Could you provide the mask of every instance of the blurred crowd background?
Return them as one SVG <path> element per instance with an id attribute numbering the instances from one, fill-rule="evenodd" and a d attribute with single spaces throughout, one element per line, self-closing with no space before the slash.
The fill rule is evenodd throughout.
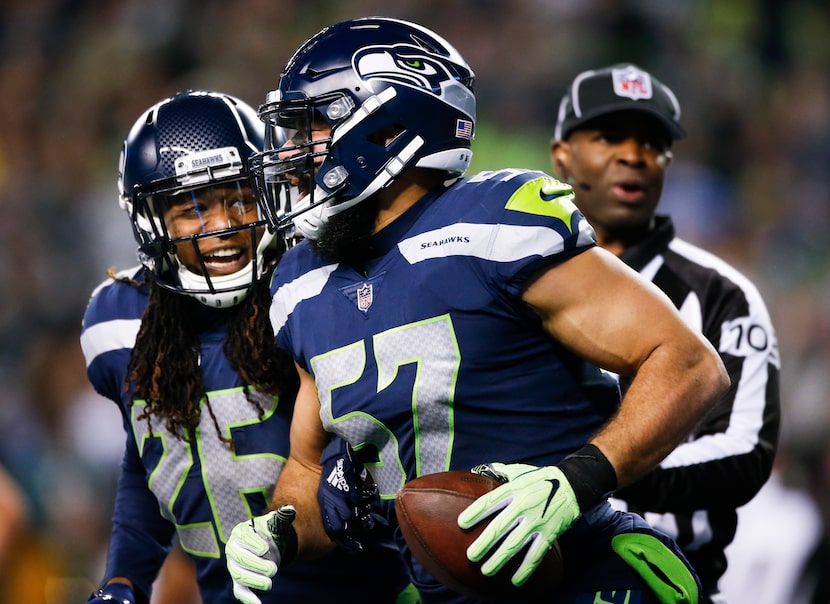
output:
<path id="1" fill-rule="evenodd" d="M 456 46 L 477 73 L 478 117 L 472 171 L 510 166 L 549 169 L 548 147 L 561 94 L 578 71 L 630 60 L 649 70 L 677 93 L 688 138 L 676 144 L 661 209 L 674 215 L 682 236 L 723 256 L 753 279 L 764 294 L 778 331 L 782 359 L 783 435 L 776 477 L 780 505 L 772 518 L 761 514 L 759 528 L 778 553 L 793 550 L 779 565 L 796 564 L 820 546 L 830 520 L 830 277 L 830 3 L 823 0 L 302 0 L 1 0 L 0 11 L 0 463 L 13 481 L 0 480 L 0 491 L 22 493 L 23 509 L 0 503 L 0 518 L 12 520 L 12 532 L 0 527 L 0 602 L 82 603 L 102 574 L 114 489 L 124 437 L 116 407 L 89 389 L 78 341 L 81 318 L 91 290 L 105 278 L 108 267 L 122 269 L 137 264 L 129 223 L 117 206 L 116 178 L 120 145 L 133 122 L 146 107 L 178 90 L 207 87 L 237 95 L 257 107 L 276 84 L 281 66 L 300 43 L 328 23 L 372 13 L 400 17 L 430 26 Z M 773 576 L 760 563 L 746 575 L 757 585 Z M 812 562 L 807 561 L 802 590 L 810 586 Z M 790 517 L 783 505 L 797 503 Z M 786 528 L 791 520 L 806 532 Z"/>

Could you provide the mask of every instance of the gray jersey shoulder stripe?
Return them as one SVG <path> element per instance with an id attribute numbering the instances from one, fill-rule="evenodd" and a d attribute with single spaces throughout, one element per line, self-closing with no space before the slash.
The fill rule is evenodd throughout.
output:
<path id="1" fill-rule="evenodd" d="M 275 292 L 269 314 L 275 335 L 286 324 L 287 318 L 301 301 L 318 295 L 322 290 L 332 272 L 337 268 L 339 264 L 331 264 L 311 271 L 290 282 L 283 285 Z"/>

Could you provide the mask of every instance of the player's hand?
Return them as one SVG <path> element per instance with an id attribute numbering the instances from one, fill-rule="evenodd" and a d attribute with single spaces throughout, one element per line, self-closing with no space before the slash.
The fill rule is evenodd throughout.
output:
<path id="1" fill-rule="evenodd" d="M 133 592 L 129 585 L 122 583 L 111 583 L 94 592 L 90 595 L 87 601 L 88 604 L 135 604 L 135 597 Z"/>
<path id="2" fill-rule="evenodd" d="M 225 547 L 228 569 L 233 581 L 233 594 L 243 604 L 261 604 L 260 599 L 253 593 L 253 589 L 264 591 L 271 590 L 272 580 L 280 567 L 288 564 L 296 554 L 297 546 L 296 532 L 292 525 L 295 515 L 295 508 L 290 505 L 284 505 L 277 510 L 238 524 L 234 528 Z"/>
<path id="3" fill-rule="evenodd" d="M 556 466 L 537 467 L 525 464 L 512 464 L 492 463 L 475 470 L 508 481 L 477 499 L 458 516 L 458 524 L 463 529 L 469 528 L 491 515 L 496 514 L 480 535 L 468 548 L 467 555 L 472 562 L 479 562 L 498 542 L 504 540 L 481 566 L 482 574 L 489 576 L 494 575 L 515 555 L 529 544 L 530 548 L 511 580 L 516 587 L 524 584 L 542 560 L 554 541 L 571 526 L 581 513 L 574 490 L 563 472 Z"/>
<path id="4" fill-rule="evenodd" d="M 532 465 L 491 463 L 472 470 L 507 482 L 480 497 L 458 515 L 458 525 L 466 530 L 489 516 L 496 515 L 476 540 L 468 547 L 467 556 L 473 563 L 482 560 L 485 554 L 499 544 L 481 568 L 483 574 L 489 576 L 498 572 L 507 562 L 528 544 L 530 548 L 511 579 L 514 585 L 520 586 L 530 577 L 556 539 L 570 527 L 584 511 L 592 508 L 608 497 L 618 486 L 615 468 L 596 445 L 589 443 L 554 466 L 537 467 Z"/>
<path id="5" fill-rule="evenodd" d="M 350 552 L 358 553 L 364 551 L 370 546 L 370 542 L 378 538 L 373 532 L 377 524 L 383 523 L 382 519 L 372 513 L 380 500 L 378 488 L 362 463 L 356 459 L 350 446 L 340 439 L 336 439 L 325 450 L 321 461 L 323 468 L 317 494 L 324 528 L 328 536 L 340 547 Z"/>

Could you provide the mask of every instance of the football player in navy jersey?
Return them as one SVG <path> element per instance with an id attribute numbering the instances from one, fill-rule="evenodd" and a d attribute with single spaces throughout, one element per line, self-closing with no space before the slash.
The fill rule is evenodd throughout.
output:
<path id="1" fill-rule="evenodd" d="M 717 583 L 727 567 L 724 549 L 732 541 L 737 525 L 737 508 L 752 499 L 769 477 L 776 451 L 780 419 L 779 356 L 776 335 L 767 308 L 757 288 L 742 274 L 717 257 L 677 237 L 671 217 L 656 214 L 666 170 L 672 160 L 672 143 L 687 134 L 680 124 L 680 105 L 670 88 L 634 64 L 619 64 L 578 73 L 561 102 L 550 154 L 555 173 L 575 186 L 575 203 L 596 230 L 598 242 L 667 293 L 688 324 L 700 330 L 721 355 L 733 385 L 727 394 L 696 428 L 693 437 L 683 443 L 649 474 L 619 491 L 612 503 L 641 513 L 652 524 L 674 537 L 699 574 L 704 590 L 702 602 L 722 602 Z"/>
<path id="2" fill-rule="evenodd" d="M 175 538 L 194 561 L 201 598 L 206 603 L 233 602 L 232 583 L 226 569 L 224 546 L 234 525 L 267 511 L 271 492 L 289 453 L 289 429 L 298 379 L 292 362 L 277 346 L 268 318 L 269 278 L 286 245 L 262 217 L 249 177 L 247 159 L 264 146 L 264 127 L 253 108 L 233 96 L 211 91 L 187 91 L 158 102 L 139 117 L 123 145 L 119 177 L 120 205 L 130 216 L 142 266 L 112 276 L 95 290 L 85 314 L 81 340 L 90 379 L 97 391 L 119 404 L 127 437 L 118 485 L 106 574 L 90 602 L 149 602 L 152 585 Z M 337 551 L 323 559 L 291 566 L 278 587 L 262 596 L 265 602 L 394 602 L 408 581 L 397 559 L 370 552 L 358 557 Z M 368 600 L 364 584 L 374 585 Z"/>
<path id="3" fill-rule="evenodd" d="M 405 482 L 425 474 L 471 468 L 504 478 L 504 484 L 473 502 L 457 519 L 462 529 L 492 519 L 466 553 L 489 576 L 529 545 L 512 579 L 517 586 L 525 582 L 556 539 L 568 571 L 552 602 L 697 602 L 700 582 L 674 543 L 635 515 L 612 510 L 606 497 L 649 471 L 686 436 L 729 386 L 723 365 L 708 341 L 685 325 L 667 297 L 611 254 L 597 247 L 592 228 L 574 206 L 572 188 L 541 172 L 502 169 L 465 178 L 476 117 L 472 70 L 448 42 L 424 27 L 394 19 L 373 17 L 332 24 L 302 44 L 283 69 L 279 83 L 258 112 L 269 128 L 287 128 L 289 141 L 253 157 L 252 171 L 270 220 L 279 226 L 291 223 L 307 237 L 285 254 L 274 274 L 270 315 L 278 343 L 293 356 L 301 378 L 291 427 L 291 451 L 271 504 L 276 510 L 235 527 L 225 549 L 237 599 L 254 604 L 261 599 L 252 591 L 279 587 L 288 538 L 272 539 L 268 525 L 283 516 L 280 536 L 297 535 L 300 557 L 319 555 L 332 546 L 319 519 L 317 492 L 320 453 L 331 432 L 345 439 L 371 474 L 392 525 L 394 496 Z M 443 586 L 413 559 L 398 529 L 394 537 L 424 602 L 469 602 Z M 279 218 L 286 183 L 302 191 L 288 216 Z M 621 403 L 617 382 L 600 368 L 636 376 Z"/>

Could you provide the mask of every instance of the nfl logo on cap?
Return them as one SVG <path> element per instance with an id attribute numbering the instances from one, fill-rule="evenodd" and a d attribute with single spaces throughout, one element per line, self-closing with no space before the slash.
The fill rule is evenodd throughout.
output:
<path id="1" fill-rule="evenodd" d="M 633 66 L 629 66 L 623 69 L 612 69 L 612 78 L 614 90 L 618 96 L 630 98 L 634 100 L 651 98 L 653 95 L 651 79 L 649 74 Z"/>
<path id="2" fill-rule="evenodd" d="M 680 106 L 671 90 L 648 72 L 631 63 L 621 63 L 607 67 L 584 71 L 576 76 L 560 103 L 554 135 L 555 140 L 563 140 L 572 132 L 599 117 L 611 113 L 623 111 L 638 111 L 647 113 L 663 125 L 672 141 L 684 138 L 687 134 L 679 122 Z"/>

